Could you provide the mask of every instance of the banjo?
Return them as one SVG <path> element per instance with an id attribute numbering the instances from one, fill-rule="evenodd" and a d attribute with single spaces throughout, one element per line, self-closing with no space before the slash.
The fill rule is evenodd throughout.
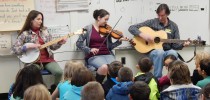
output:
<path id="1" fill-rule="evenodd" d="M 85 29 L 82 29 L 78 30 L 72 33 L 70 33 L 66 35 L 51 41 L 46 43 L 40 46 L 42 47 L 38 48 L 29 49 L 20 56 L 17 57 L 21 60 L 19 61 L 22 61 L 24 63 L 31 63 L 35 62 L 39 59 L 40 55 L 40 50 L 52 45 L 57 43 L 63 39 L 66 38 L 68 38 L 74 35 L 78 34 L 82 34 L 86 32 L 86 31 Z M 32 43 L 24 43 L 27 44 L 34 44 Z"/>

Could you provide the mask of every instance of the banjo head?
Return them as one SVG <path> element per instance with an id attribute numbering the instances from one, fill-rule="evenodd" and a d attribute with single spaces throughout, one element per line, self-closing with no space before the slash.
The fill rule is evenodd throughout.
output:
<path id="1" fill-rule="evenodd" d="M 24 54 L 18 57 L 23 63 L 31 63 L 37 61 L 38 57 L 39 59 L 40 54 L 40 50 L 37 48 L 33 49 L 30 49 L 28 50 L 24 53 L 22 53 Z"/>

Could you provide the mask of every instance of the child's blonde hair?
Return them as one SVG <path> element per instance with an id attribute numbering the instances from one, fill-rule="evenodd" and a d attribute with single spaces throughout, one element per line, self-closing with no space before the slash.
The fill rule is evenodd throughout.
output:
<path id="1" fill-rule="evenodd" d="M 201 52 L 197 52 L 195 57 L 195 61 L 196 69 L 198 67 L 201 60 L 204 59 L 210 58 L 210 54 L 207 52 L 203 52 L 205 51 Z"/>
<path id="2" fill-rule="evenodd" d="M 24 100 L 51 100 L 51 97 L 49 92 L 46 87 L 42 84 L 39 84 L 32 86 L 27 89 L 24 93 Z"/>
<path id="3" fill-rule="evenodd" d="M 70 80 L 71 80 L 72 77 L 74 72 L 78 69 L 84 67 L 85 67 L 83 63 L 81 61 L 71 60 L 67 62 L 66 62 L 65 66 L 64 71 L 63 81 Z"/>

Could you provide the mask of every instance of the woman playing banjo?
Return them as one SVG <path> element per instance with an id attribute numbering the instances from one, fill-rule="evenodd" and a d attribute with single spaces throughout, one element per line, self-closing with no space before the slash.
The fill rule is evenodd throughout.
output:
<path id="1" fill-rule="evenodd" d="M 44 27 L 44 18 L 42 13 L 38 11 L 34 10 L 30 11 L 27 17 L 24 25 L 20 31 L 16 41 L 12 47 L 12 50 L 13 54 L 20 55 L 22 55 L 28 51 L 26 50 L 38 49 L 38 51 L 41 46 L 41 45 L 46 43 L 52 40 L 52 38 L 51 34 L 49 34 L 46 27 Z M 40 69 L 46 68 L 44 69 L 46 69 L 52 73 L 55 77 L 55 82 L 53 86 L 57 85 L 59 82 L 62 76 L 62 70 L 56 61 L 54 60 L 53 55 L 51 50 L 56 50 L 61 47 L 61 45 L 65 43 L 66 42 L 66 38 L 64 39 L 63 39 L 57 43 L 54 44 L 50 46 L 40 50 L 40 56 L 38 60 L 32 63 L 37 64 Z"/>

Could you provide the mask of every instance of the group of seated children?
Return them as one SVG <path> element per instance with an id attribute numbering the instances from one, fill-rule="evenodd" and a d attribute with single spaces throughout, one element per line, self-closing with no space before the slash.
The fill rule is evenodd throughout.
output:
<path id="1" fill-rule="evenodd" d="M 191 78 L 190 73 L 188 66 L 183 62 L 177 59 L 175 56 L 171 55 L 166 56 L 163 63 L 168 72 L 167 75 L 163 76 L 158 80 L 151 72 L 154 66 L 150 58 L 145 56 L 140 58 L 136 67 L 140 69 L 134 77 L 132 70 L 128 67 L 124 67 L 122 63 L 118 61 L 115 61 L 109 64 L 108 65 L 108 71 L 107 78 L 102 84 L 95 81 L 95 78 L 92 72 L 88 70 L 82 62 L 72 60 L 67 62 L 64 69 L 63 79 L 60 82 L 55 90 L 51 96 L 43 81 L 40 71 L 36 66 L 32 65 L 26 66 L 17 73 L 16 79 L 10 90 L 9 99 L 12 100 L 58 100 L 56 99 L 63 100 L 201 100 L 205 100 L 210 99 L 210 54 L 202 52 L 197 54 L 195 60 L 196 64 L 196 68 Z M 197 78 L 198 76 L 203 78 Z"/>

